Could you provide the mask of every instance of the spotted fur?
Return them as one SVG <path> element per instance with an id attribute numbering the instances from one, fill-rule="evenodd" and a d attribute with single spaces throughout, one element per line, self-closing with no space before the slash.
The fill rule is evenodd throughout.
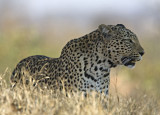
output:
<path id="1" fill-rule="evenodd" d="M 50 89 L 61 89 L 65 88 L 66 90 L 77 91 L 77 90 L 85 92 L 95 91 L 103 93 L 108 94 L 109 87 L 110 81 L 110 69 L 119 65 L 124 65 L 129 67 L 133 67 L 136 61 L 139 61 L 144 53 L 143 49 L 139 43 L 137 36 L 131 31 L 121 24 L 113 25 L 106 25 L 102 24 L 94 31 L 82 37 L 69 41 L 64 47 L 59 58 L 52 58 L 41 55 L 37 55 L 28 57 L 19 62 L 13 72 L 11 78 L 11 80 L 15 85 L 24 83 L 28 84 L 30 78 L 35 83 L 32 85 L 37 85 L 42 87 L 44 86 Z"/>

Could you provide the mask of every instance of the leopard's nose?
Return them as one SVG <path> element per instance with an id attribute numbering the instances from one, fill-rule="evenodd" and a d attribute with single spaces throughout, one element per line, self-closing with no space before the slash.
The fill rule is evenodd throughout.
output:
<path id="1" fill-rule="evenodd" d="M 144 51 L 139 52 L 140 55 L 143 56 L 144 55 Z"/>

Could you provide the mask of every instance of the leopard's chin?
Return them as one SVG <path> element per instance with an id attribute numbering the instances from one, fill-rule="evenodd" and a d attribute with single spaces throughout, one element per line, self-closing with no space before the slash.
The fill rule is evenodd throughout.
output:
<path id="1" fill-rule="evenodd" d="M 127 66 L 129 68 L 134 68 L 135 66 L 136 61 L 133 59 L 127 57 L 123 57 L 121 60 L 124 66 Z"/>
<path id="2" fill-rule="evenodd" d="M 127 66 L 129 68 L 134 68 L 135 67 L 135 63 L 129 63 L 124 65 Z"/>

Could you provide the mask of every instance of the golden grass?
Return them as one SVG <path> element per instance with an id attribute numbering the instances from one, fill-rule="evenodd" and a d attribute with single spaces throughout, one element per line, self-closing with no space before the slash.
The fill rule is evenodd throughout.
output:
<path id="1" fill-rule="evenodd" d="M 10 76 L 5 73 L 1 75 L 0 76 L 0 114 L 3 115 L 18 115 L 16 114 L 25 115 L 115 115 L 137 115 L 138 114 L 143 115 L 141 114 L 150 115 L 156 115 L 160 114 L 160 99 L 159 99 L 154 96 L 149 95 L 146 93 L 139 93 L 138 92 L 136 96 L 123 96 L 117 93 L 116 95 L 110 94 L 109 98 L 105 97 L 101 94 L 97 94 L 96 92 L 92 92 L 88 97 L 84 97 L 83 94 L 77 93 L 67 93 L 66 97 L 66 92 L 62 92 L 58 91 L 56 93 L 52 91 L 48 91 L 36 90 L 32 87 L 28 88 L 28 89 L 24 87 L 20 89 L 20 88 L 16 87 L 13 91 L 7 83 L 5 79 L 5 78 Z"/>

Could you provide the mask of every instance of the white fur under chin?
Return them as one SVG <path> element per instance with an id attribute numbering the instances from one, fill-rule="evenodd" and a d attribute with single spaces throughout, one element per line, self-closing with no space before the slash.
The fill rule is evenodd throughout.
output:
<path id="1" fill-rule="evenodd" d="M 133 68 L 131 69 L 135 68 L 135 65 L 127 65 L 128 68 Z"/>

